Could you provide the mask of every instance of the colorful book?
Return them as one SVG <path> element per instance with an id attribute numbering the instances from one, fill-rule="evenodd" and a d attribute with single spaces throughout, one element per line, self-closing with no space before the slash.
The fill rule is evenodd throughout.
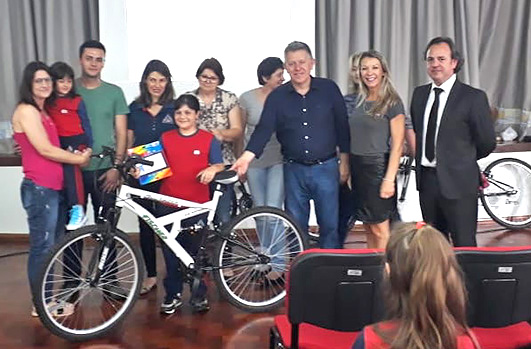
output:
<path id="1" fill-rule="evenodd" d="M 160 141 L 156 141 L 151 143 L 135 147 L 127 150 L 129 155 L 135 154 L 140 156 L 146 160 L 153 161 L 153 166 L 149 166 L 141 164 L 136 165 L 140 171 L 139 184 L 144 185 L 168 177 L 172 175 L 171 169 L 167 164 Z"/>

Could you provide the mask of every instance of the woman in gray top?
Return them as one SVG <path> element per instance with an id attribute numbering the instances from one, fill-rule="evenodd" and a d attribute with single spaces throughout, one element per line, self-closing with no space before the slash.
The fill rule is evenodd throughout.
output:
<path id="1" fill-rule="evenodd" d="M 274 133 L 270 140 L 266 145 L 261 157 L 252 161 L 247 172 L 247 178 L 253 200 L 254 206 L 269 206 L 281 208 L 284 200 L 283 162 L 281 152 L 281 147 Z M 245 146 L 258 123 L 259 123 L 263 107 L 266 99 L 271 92 L 283 83 L 284 69 L 282 59 L 275 57 L 268 57 L 261 62 L 257 69 L 258 82 L 262 86 L 246 92 L 241 95 L 239 100 L 242 112 L 243 125 L 245 130 L 244 140 Z M 273 280 L 280 277 L 282 271 L 275 270 L 275 257 L 272 261 L 273 269 L 266 277 Z M 259 232 L 264 235 L 263 239 L 275 239 L 276 235 L 274 231 Z M 278 254 L 272 251 L 272 255 Z M 283 246 L 278 243 L 274 245 Z"/>
<path id="2" fill-rule="evenodd" d="M 363 222 L 367 233 L 367 244 L 369 248 L 385 248 L 390 232 L 389 222 L 396 204 L 396 197 L 395 180 L 399 165 L 404 138 L 404 106 L 390 79 L 388 66 L 384 57 L 376 51 L 368 51 L 361 54 L 359 69 L 361 81 L 359 95 L 346 95 L 345 100 L 349 115 L 349 123 L 351 135 L 351 164 L 352 186 L 354 201 L 354 214 L 356 219 Z"/>
<path id="3" fill-rule="evenodd" d="M 254 159 L 251 163 L 247 174 L 253 202 L 258 206 L 269 206 L 281 208 L 283 203 L 284 196 L 281 147 L 275 135 L 274 134 L 266 145 L 263 153 L 259 159 Z M 258 81 L 262 86 L 244 93 L 239 98 L 242 111 L 242 118 L 245 131 L 244 136 L 245 146 L 249 139 L 260 119 L 265 100 L 270 92 L 282 84 L 284 80 L 283 75 L 284 71 L 282 59 L 275 57 L 268 57 L 261 62 L 257 69 Z"/>

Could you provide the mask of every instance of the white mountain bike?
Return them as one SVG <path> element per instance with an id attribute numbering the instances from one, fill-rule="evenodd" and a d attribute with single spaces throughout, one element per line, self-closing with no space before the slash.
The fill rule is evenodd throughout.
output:
<path id="1" fill-rule="evenodd" d="M 211 200 L 202 204 L 139 189 L 124 184 L 119 188 L 114 207 L 108 209 L 100 223 L 82 228 L 68 234 L 64 240 L 55 246 L 43 265 L 38 285 L 33 296 L 37 311 L 42 322 L 52 333 L 69 340 L 87 340 L 104 335 L 124 319 L 133 306 L 139 294 L 143 275 L 143 264 L 136 246 L 132 244 L 127 234 L 116 228 L 121 212 L 124 207 L 144 220 L 181 261 L 181 268 L 186 281 L 191 284 L 192 298 L 205 272 L 211 272 L 220 294 L 232 304 L 246 311 L 255 312 L 268 311 L 282 304 L 285 294 L 285 279 L 290 263 L 306 246 L 306 238 L 293 219 L 281 210 L 269 207 L 256 207 L 236 216 L 225 226 L 216 225 L 213 220 L 217 206 L 226 186 L 238 180 L 235 171 L 224 171 L 215 176 L 216 188 Z M 136 202 L 132 198 L 147 199 L 184 208 L 176 212 L 157 218 Z M 177 237 L 182 234 L 192 234 L 199 239 L 199 249 L 196 256 L 191 255 L 179 244 Z M 150 164 L 150 162 L 137 157 L 130 157 L 119 169 L 124 178 L 135 164 Z M 182 228 L 181 221 L 201 215 L 206 216 L 205 223 Z M 273 281 L 265 276 L 271 271 L 277 271 L 281 276 Z M 113 157 L 113 149 L 106 149 L 98 157 Z"/>

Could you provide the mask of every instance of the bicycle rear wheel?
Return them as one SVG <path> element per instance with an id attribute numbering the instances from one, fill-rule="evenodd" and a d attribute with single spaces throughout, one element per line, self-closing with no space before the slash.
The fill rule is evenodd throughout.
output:
<path id="1" fill-rule="evenodd" d="M 221 268 L 214 271 L 214 279 L 222 295 L 232 304 L 246 311 L 253 312 L 264 312 L 273 309 L 281 304 L 286 294 L 285 288 L 287 272 L 291 263 L 296 256 L 306 248 L 306 242 L 305 237 L 293 219 L 281 210 L 269 207 L 256 207 L 238 216 L 229 224 L 224 232 L 229 239 L 221 241 L 216 250 L 214 266 Z"/>
<path id="2" fill-rule="evenodd" d="M 513 229 L 523 228 L 531 226 L 531 167 L 526 163 L 518 159 L 510 158 L 504 158 L 495 161 L 487 166 L 484 172 L 490 185 L 481 191 L 480 195 L 480 199 L 486 211 L 492 219 L 501 225 L 508 228 Z"/>
<path id="3" fill-rule="evenodd" d="M 33 295 L 36 309 L 42 322 L 52 333 L 71 341 L 89 340 L 103 335 L 116 326 L 127 314 L 134 304 L 140 289 L 143 267 L 136 249 L 129 241 L 127 235 L 117 230 L 108 249 L 104 249 L 104 234 L 99 226 L 93 225 L 81 228 L 68 234 L 66 239 L 57 245 L 50 254 L 44 264 L 43 271 Z M 104 267 L 96 281 L 98 265 Z M 102 263 L 102 257 L 105 253 L 107 262 Z"/>

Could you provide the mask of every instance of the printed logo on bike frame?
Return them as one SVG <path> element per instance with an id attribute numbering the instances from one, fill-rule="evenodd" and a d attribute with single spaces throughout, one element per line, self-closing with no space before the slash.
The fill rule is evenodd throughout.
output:
<path id="1" fill-rule="evenodd" d="M 165 239 L 167 238 L 164 232 L 159 229 L 158 227 L 147 215 L 143 215 L 142 217 L 145 222 L 152 228 L 155 233 L 161 237 L 161 239 Z"/>

